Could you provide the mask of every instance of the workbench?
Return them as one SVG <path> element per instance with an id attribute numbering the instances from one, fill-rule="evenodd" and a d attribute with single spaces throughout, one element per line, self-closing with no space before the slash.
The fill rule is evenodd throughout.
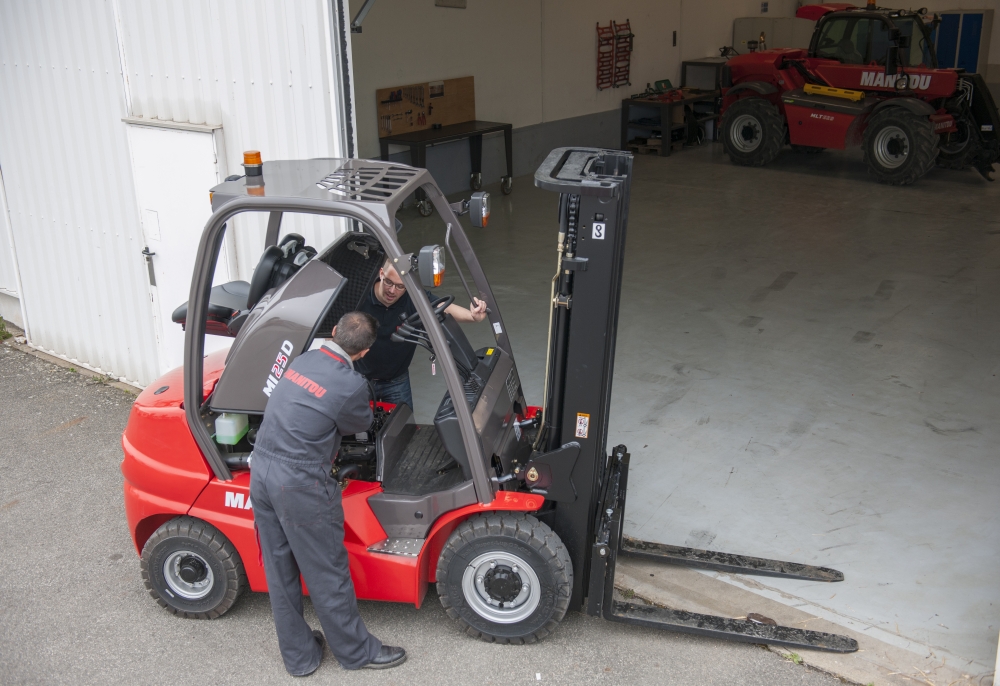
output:
<path id="1" fill-rule="evenodd" d="M 409 147 L 412 166 L 426 168 L 426 148 L 430 146 L 469 138 L 471 165 L 470 187 L 473 191 L 481 189 L 482 140 L 484 135 L 492 133 L 503 132 L 505 141 L 506 161 L 506 174 L 501 181 L 501 190 L 504 195 L 509 194 L 512 188 L 512 124 L 475 120 L 445 126 L 383 137 L 379 139 L 382 160 L 389 161 L 389 145 L 394 144 Z M 421 214 L 429 215 L 431 210 L 422 190 L 417 189 L 416 198 Z"/>
<path id="2" fill-rule="evenodd" d="M 621 114 L 621 150 L 628 149 L 631 130 L 650 138 L 654 131 L 659 131 L 662 137 L 659 155 L 668 157 L 671 153 L 671 132 L 683 129 L 690 135 L 689 125 L 715 119 L 717 116 L 716 107 L 711 108 L 713 112 L 695 115 L 692 119 L 685 116 L 680 117 L 681 121 L 675 121 L 675 110 L 680 107 L 683 114 L 685 107 L 700 102 L 715 102 L 720 93 L 716 90 L 687 93 L 684 98 L 672 101 L 663 101 L 650 97 L 623 99 Z M 653 113 L 657 116 L 648 116 Z"/>

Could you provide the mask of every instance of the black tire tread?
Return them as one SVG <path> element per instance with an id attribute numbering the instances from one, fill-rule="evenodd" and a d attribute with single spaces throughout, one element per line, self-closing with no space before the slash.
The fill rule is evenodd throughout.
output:
<path id="1" fill-rule="evenodd" d="M 553 632 L 567 612 L 572 590 L 572 563 L 567 550 L 559 538 L 551 528 L 530 514 L 505 512 L 480 515 L 468 519 L 455 530 L 442 550 L 437 567 L 437 589 L 441 603 L 449 617 L 459 622 L 467 635 L 492 643 L 505 644 L 528 644 L 537 642 Z M 468 624 L 450 601 L 446 582 L 448 565 L 456 553 L 465 545 L 490 536 L 504 536 L 518 540 L 535 550 L 546 560 L 546 564 L 560 581 L 553 614 L 542 627 L 523 637 L 508 637 L 492 635 Z"/>
<path id="2" fill-rule="evenodd" d="M 939 151 L 938 138 L 930 121 L 900 106 L 892 106 L 884 109 L 872 115 L 866 125 L 863 144 L 864 160 L 869 172 L 878 182 L 890 185 L 909 185 L 917 181 L 935 166 Z M 869 140 L 878 126 L 888 120 L 903 122 L 913 134 L 911 153 L 916 156 L 913 164 L 908 166 L 904 173 L 887 173 L 880 170 L 871 158 Z"/>
<path id="3" fill-rule="evenodd" d="M 247 580 L 244 566 L 240 557 L 235 548 L 218 529 L 204 521 L 188 516 L 181 516 L 170 520 L 159 527 L 145 543 L 140 560 L 141 575 L 145 586 L 151 597 L 163 608 L 172 614 L 191 619 L 215 619 L 229 610 L 247 587 Z M 162 598 L 153 585 L 148 564 L 149 553 L 157 544 L 170 538 L 189 538 L 200 542 L 213 551 L 225 571 L 227 588 L 224 598 L 215 608 L 207 612 L 192 612 L 181 610 L 170 605 Z"/>
<path id="4" fill-rule="evenodd" d="M 738 100 L 729 106 L 722 118 L 720 129 L 724 148 L 733 164 L 756 167 L 765 166 L 776 159 L 787 137 L 787 127 L 777 107 L 765 98 L 752 96 Z M 749 113 L 755 115 L 761 123 L 763 131 L 763 139 L 760 146 L 747 156 L 742 156 L 729 148 L 729 128 L 733 118 L 742 113 Z"/>

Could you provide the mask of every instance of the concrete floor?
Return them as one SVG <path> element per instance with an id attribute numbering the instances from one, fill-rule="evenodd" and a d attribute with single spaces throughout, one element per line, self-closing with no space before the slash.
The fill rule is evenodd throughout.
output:
<path id="1" fill-rule="evenodd" d="M 972 675 L 992 672 L 1000 626 L 1000 529 L 996 507 L 1000 352 L 1000 185 L 988 184 L 974 172 L 933 171 L 911 188 L 886 187 L 870 181 L 858 151 L 806 156 L 787 151 L 767 169 L 734 168 L 716 144 L 664 158 L 641 156 L 635 162 L 609 444 L 625 443 L 633 453 L 626 532 L 644 539 L 833 566 L 848 578 L 837 586 L 765 579 L 762 585 L 731 576 L 724 579 L 925 656 L 931 654 Z M 474 245 L 495 290 L 530 402 L 540 401 L 546 330 L 546 301 L 554 260 L 556 196 L 533 188 L 530 177 L 522 177 L 507 198 L 495 191 L 490 228 L 472 233 Z M 444 388 L 420 353 L 412 366 L 418 420 L 428 422 Z M 401 236 L 412 247 L 441 239 L 412 211 Z M 490 332 L 481 326 L 470 336 L 477 345 L 490 343 Z M 462 292 L 453 270 L 443 291 Z"/>
<path id="2" fill-rule="evenodd" d="M 288 676 L 281 663 L 268 598 L 263 594 L 248 593 L 221 619 L 210 621 L 183 620 L 162 610 L 144 590 L 123 510 L 120 437 L 135 396 L 0 344 L 0 572 L 0 684 L 23 684 L 299 684 L 303 681 Z M 752 686 L 837 686 L 840 681 L 752 645 L 727 643 L 607 622 L 571 612 L 553 635 L 531 646 L 498 646 L 470 638 L 445 613 L 432 588 L 421 609 L 397 603 L 360 602 L 360 610 L 369 629 L 385 641 L 408 649 L 408 663 L 387 672 L 341 670 L 330 654 L 308 684 L 394 684 L 446 686 L 529 683 L 556 684 L 737 684 Z M 311 604 L 306 601 L 306 619 L 319 626 Z"/>

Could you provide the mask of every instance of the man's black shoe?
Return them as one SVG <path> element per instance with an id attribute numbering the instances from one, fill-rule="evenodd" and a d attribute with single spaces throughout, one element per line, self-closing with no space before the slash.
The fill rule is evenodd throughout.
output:
<path id="1" fill-rule="evenodd" d="M 406 661 L 406 651 L 402 648 L 383 645 L 377 657 L 364 666 L 364 668 L 377 669 L 385 669 L 395 667 Z"/>

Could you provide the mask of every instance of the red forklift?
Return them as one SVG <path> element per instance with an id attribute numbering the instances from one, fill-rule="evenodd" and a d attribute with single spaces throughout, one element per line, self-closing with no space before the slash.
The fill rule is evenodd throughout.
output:
<path id="1" fill-rule="evenodd" d="M 912 184 L 937 165 L 953 169 L 973 168 L 990 181 L 994 162 L 1000 159 L 1000 116 L 983 76 L 958 69 L 939 69 L 933 39 L 936 17 L 927 23 L 926 11 L 889 10 L 870 4 L 863 8 L 842 4 L 804 6 L 799 11 L 799 17 L 818 18 L 809 49 L 766 49 L 731 58 L 723 68 L 721 138 L 732 163 L 747 166 L 763 166 L 773 161 L 787 142 L 798 152 L 811 153 L 862 146 L 868 171 L 880 182 L 893 185 Z"/>
<path id="2" fill-rule="evenodd" d="M 149 386 L 136 400 L 123 436 L 125 509 L 148 593 L 166 610 L 189 619 L 217 618 L 228 610 L 245 590 L 267 592 L 249 493 L 251 452 L 270 392 L 294 358 L 328 334 L 337 320 L 366 297 L 387 258 L 395 266 L 418 311 L 399 326 L 396 337 L 433 353 L 447 388 L 430 425 L 416 425 L 410 406 L 375 404 L 374 422 L 366 432 L 345 437 L 332 466 L 343 492 L 346 546 L 358 598 L 422 605 L 429 583 L 435 583 L 442 606 L 473 636 L 501 643 L 531 643 L 551 633 L 570 609 L 609 619 L 725 639 L 840 652 L 857 651 L 857 642 L 844 636 L 631 603 L 614 598 L 615 564 L 620 554 L 721 571 L 833 582 L 844 576 L 832 569 L 641 541 L 622 536 L 629 458 L 626 446 L 606 447 L 632 165 L 628 152 L 583 148 L 554 149 L 535 175 L 535 185 L 558 194 L 556 272 L 552 284 L 544 402 L 534 407 L 525 398 L 504 319 L 458 216 L 468 212 L 475 226 L 484 226 L 490 211 L 488 194 L 450 205 L 427 170 L 387 162 L 353 159 L 253 162 L 245 174 L 212 188 L 212 214 L 201 238 L 188 301 L 173 314 L 186 331 L 184 364 Z M 247 212 L 267 215 L 266 247 L 250 281 L 211 285 L 220 249 L 234 218 Z M 485 300 L 494 342 L 476 351 L 458 324 L 445 311 L 454 296 L 427 298 L 424 289 L 439 288 L 447 261 L 458 274 L 467 296 Z M 424 191 L 440 217 L 439 242 L 408 254 L 397 240 L 399 208 L 418 188 Z M 316 249 L 295 233 L 282 234 L 282 220 L 293 213 L 347 218 L 352 228 L 328 245 Z M 234 337 L 231 349 L 204 355 L 205 333 Z"/>

